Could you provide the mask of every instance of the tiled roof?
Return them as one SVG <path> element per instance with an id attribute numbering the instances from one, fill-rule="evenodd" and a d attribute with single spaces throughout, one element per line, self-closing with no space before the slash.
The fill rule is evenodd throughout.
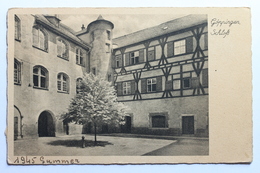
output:
<path id="1" fill-rule="evenodd" d="M 88 45 L 88 44 L 84 42 L 79 38 L 75 35 L 75 31 L 70 28 L 67 26 L 61 23 L 60 23 L 59 27 L 58 27 L 53 24 L 42 15 L 35 15 L 36 19 L 39 21 L 40 21 L 45 24 L 51 28 L 55 31 L 60 33 L 72 40 L 77 44 L 82 45 L 80 46 L 90 47 L 90 45 Z"/>
<path id="2" fill-rule="evenodd" d="M 117 45 L 119 47 L 118 48 L 133 44 L 162 35 L 171 33 L 176 31 L 194 26 L 208 22 L 207 21 L 207 15 L 195 14 L 197 15 L 190 15 L 180 18 L 169 21 L 156 26 L 152 27 L 142 30 L 126 35 L 113 39 L 113 43 Z"/>

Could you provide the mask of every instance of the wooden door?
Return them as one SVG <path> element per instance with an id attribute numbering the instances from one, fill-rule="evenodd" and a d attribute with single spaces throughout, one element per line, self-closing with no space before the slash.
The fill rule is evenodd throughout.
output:
<path id="1" fill-rule="evenodd" d="M 182 134 L 194 134 L 194 116 L 183 116 L 182 119 Z"/>

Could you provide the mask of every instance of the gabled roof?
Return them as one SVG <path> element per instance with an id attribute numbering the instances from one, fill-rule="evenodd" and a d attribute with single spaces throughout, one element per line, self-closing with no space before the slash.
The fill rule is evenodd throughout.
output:
<path id="1" fill-rule="evenodd" d="M 42 15 L 34 15 L 36 19 L 36 22 L 38 22 L 44 25 L 49 29 L 57 33 L 63 37 L 81 46 L 87 48 L 85 47 L 89 48 L 91 47 L 90 45 L 84 42 L 79 38 L 75 35 L 75 31 L 70 28 L 67 26 L 61 23 L 60 22 L 59 27 L 53 24 Z"/>
<path id="2" fill-rule="evenodd" d="M 207 23 L 207 15 L 196 14 L 194 15 L 190 15 L 180 18 L 169 21 L 156 26 L 152 27 L 142 30 L 126 35 L 113 39 L 113 43 L 117 45 L 118 47 L 116 48 L 118 48 L 133 44 L 138 43 L 145 40 L 157 37 L 163 35 L 167 34 L 183 29 L 195 26 L 200 24 Z"/>

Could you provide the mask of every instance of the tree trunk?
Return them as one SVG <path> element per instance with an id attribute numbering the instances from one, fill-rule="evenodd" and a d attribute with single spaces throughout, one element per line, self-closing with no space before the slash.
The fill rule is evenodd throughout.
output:
<path id="1" fill-rule="evenodd" d="M 96 129 L 96 121 L 94 124 L 94 128 L 95 140 L 94 144 L 95 144 L 96 146 L 97 142 L 96 132 L 97 134 Z"/>

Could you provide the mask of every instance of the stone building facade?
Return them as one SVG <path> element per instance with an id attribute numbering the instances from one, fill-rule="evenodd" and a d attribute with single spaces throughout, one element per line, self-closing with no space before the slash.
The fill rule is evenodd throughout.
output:
<path id="1" fill-rule="evenodd" d="M 170 135 L 185 135 L 183 134 L 208 136 L 208 52 L 207 29 L 207 15 L 191 15 L 164 23 L 160 25 L 117 38 L 113 38 L 113 23 L 104 19 L 100 16 L 86 27 L 82 26 L 82 31 L 76 32 L 63 24 L 56 15 L 22 15 L 15 15 L 15 45 L 14 68 L 14 139 L 25 137 L 55 136 L 68 134 L 85 133 L 85 127 L 73 124 L 66 124 L 59 119 L 59 115 L 67 110 L 71 98 L 77 94 L 77 85 L 84 73 L 92 73 L 103 76 L 113 83 L 117 89 L 118 99 L 130 108 L 129 114 L 126 118 L 126 124 L 120 128 L 119 132 Z M 104 132 L 111 132 L 110 127 L 106 127 Z"/>

